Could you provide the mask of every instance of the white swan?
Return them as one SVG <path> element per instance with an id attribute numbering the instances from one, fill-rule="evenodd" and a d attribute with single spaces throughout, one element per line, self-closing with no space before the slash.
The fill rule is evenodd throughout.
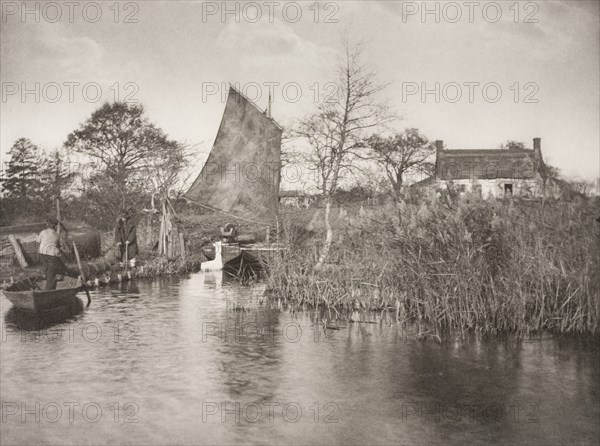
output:
<path id="1" fill-rule="evenodd" d="M 210 261 L 202 262 L 201 265 L 201 272 L 215 271 L 219 271 L 223 269 L 222 254 L 222 249 L 221 242 L 219 241 L 212 244 L 215 248 L 215 259 Z"/>

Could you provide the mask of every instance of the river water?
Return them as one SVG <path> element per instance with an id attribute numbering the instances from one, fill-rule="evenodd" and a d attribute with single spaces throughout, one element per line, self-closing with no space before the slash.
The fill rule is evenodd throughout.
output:
<path id="1" fill-rule="evenodd" d="M 87 309 L 78 308 L 75 315 L 47 315 L 43 320 L 26 318 L 15 312 L 6 297 L 1 297 L 0 392 L 2 403 L 1 444 L 509 444 L 598 444 L 600 433 L 599 353 L 595 341 L 547 336 L 518 343 L 514 340 L 446 342 L 420 341 L 384 320 L 380 323 L 339 323 L 339 330 L 324 330 L 312 312 L 297 313 L 263 301 L 261 285 L 244 287 L 224 282 L 219 275 L 201 273 L 188 277 L 135 282 L 92 291 L 93 304 Z"/>

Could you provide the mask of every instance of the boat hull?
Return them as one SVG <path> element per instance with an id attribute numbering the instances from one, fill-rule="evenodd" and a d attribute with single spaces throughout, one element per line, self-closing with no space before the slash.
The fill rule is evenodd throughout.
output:
<path id="1" fill-rule="evenodd" d="M 22 311 L 33 312 L 38 312 L 52 310 L 59 308 L 70 307 L 77 294 L 81 289 L 81 285 L 79 281 L 71 278 L 57 282 L 57 289 L 43 292 L 44 282 L 38 282 L 39 290 L 18 290 L 19 286 L 16 284 L 3 291 L 4 295 L 12 303 L 14 307 Z"/>
<path id="2" fill-rule="evenodd" d="M 223 267 L 223 271 L 228 275 L 234 277 L 243 278 L 253 276 L 257 276 L 264 270 L 265 264 L 258 258 L 243 250 L 239 255 L 226 262 Z"/>
<path id="3" fill-rule="evenodd" d="M 223 245 L 223 261 L 224 265 L 223 269 L 227 274 L 238 277 L 253 276 L 257 275 L 267 267 L 275 257 L 283 255 L 287 249 L 283 244 L 275 243 L 256 243 L 254 244 L 243 245 L 235 244 Z"/>
<path id="4" fill-rule="evenodd" d="M 284 244 L 276 243 L 256 243 L 250 244 L 228 243 L 221 243 L 217 249 L 215 246 L 212 252 L 207 249 L 203 249 L 204 256 L 211 260 L 201 263 L 201 272 L 216 271 L 222 271 L 231 276 L 237 277 L 256 276 L 267 267 L 274 257 L 283 255 L 287 249 Z"/>

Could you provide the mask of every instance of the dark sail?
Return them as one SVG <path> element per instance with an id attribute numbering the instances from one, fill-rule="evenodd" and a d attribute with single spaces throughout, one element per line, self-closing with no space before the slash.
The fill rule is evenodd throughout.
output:
<path id="1" fill-rule="evenodd" d="M 185 195 L 189 199 L 204 205 L 245 218 L 267 222 L 273 220 L 276 214 L 278 200 L 281 144 L 282 130 L 276 122 L 260 110 L 240 93 L 230 86 L 228 98 L 221 123 L 213 146 L 208 158 L 200 174 Z"/>

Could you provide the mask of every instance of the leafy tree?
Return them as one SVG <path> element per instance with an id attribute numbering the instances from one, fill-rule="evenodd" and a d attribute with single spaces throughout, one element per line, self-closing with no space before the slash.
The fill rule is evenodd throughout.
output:
<path id="1" fill-rule="evenodd" d="M 525 144 L 522 142 L 512 140 L 508 140 L 504 143 L 500 145 L 500 149 L 514 150 L 515 149 L 522 150 L 526 149 Z"/>
<path id="2" fill-rule="evenodd" d="M 406 129 L 402 132 L 390 137 L 383 137 L 376 134 L 368 138 L 367 143 L 371 151 L 373 159 L 383 168 L 393 188 L 397 199 L 399 198 L 406 175 L 421 173 L 425 173 L 431 170 L 431 163 L 427 161 L 435 152 L 435 148 L 424 135 L 420 134 L 419 130 L 414 128 Z"/>
<path id="3" fill-rule="evenodd" d="M 38 197 L 40 190 L 40 174 L 39 169 L 41 157 L 40 154 L 40 149 L 27 138 L 19 138 L 13 145 L 8 153 L 10 157 L 2 183 L 3 190 L 6 197 L 29 201 Z"/>
<path id="4" fill-rule="evenodd" d="M 544 167 L 544 175 L 546 179 L 557 180 L 559 180 L 561 177 L 560 169 L 554 166 L 545 163 L 543 167 Z"/>
<path id="5" fill-rule="evenodd" d="M 170 138 L 144 116 L 144 108 L 140 105 L 121 102 L 105 103 L 95 111 L 89 119 L 67 137 L 65 148 L 90 158 L 97 164 L 98 168 L 89 178 L 85 178 L 85 193 L 100 206 L 105 206 L 108 201 L 112 205 L 105 209 L 113 214 L 126 207 L 138 204 L 157 191 L 163 191 L 172 185 L 177 172 L 185 163 L 181 145 Z"/>
<path id="6" fill-rule="evenodd" d="M 594 182 L 578 179 L 567 178 L 562 175 L 560 169 L 551 165 L 544 163 L 542 173 L 544 192 L 546 194 L 554 195 L 566 200 L 571 200 L 576 197 L 582 197 L 587 195 L 590 190 L 593 190 Z"/>
<path id="7" fill-rule="evenodd" d="M 140 204 L 149 201 L 151 196 L 142 184 L 133 183 L 126 189 L 120 189 L 112 179 L 101 171 L 96 171 L 83 180 L 84 187 L 81 194 L 82 201 L 86 205 L 78 209 L 82 217 L 87 222 L 95 227 L 107 229 L 114 227 L 115 220 L 119 212 L 125 210 L 133 211 L 140 208 Z"/>
<path id="8" fill-rule="evenodd" d="M 318 104 L 315 111 L 298 122 L 294 130 L 294 135 L 309 144 L 311 150 L 306 158 L 307 164 L 318 172 L 319 180 L 318 186 L 324 198 L 325 204 L 324 222 L 326 229 L 326 238 L 316 268 L 321 267 L 326 259 L 333 239 L 333 232 L 330 221 L 331 197 L 336 191 L 343 176 L 357 167 L 355 160 L 362 157 L 364 153 L 364 140 L 367 132 L 377 130 L 396 118 L 385 102 L 378 100 L 378 96 L 388 85 L 377 83 L 375 75 L 362 61 L 362 53 L 360 45 L 352 47 L 346 39 L 344 43 L 344 53 L 338 64 L 338 81 L 335 95 L 322 103 Z"/>

